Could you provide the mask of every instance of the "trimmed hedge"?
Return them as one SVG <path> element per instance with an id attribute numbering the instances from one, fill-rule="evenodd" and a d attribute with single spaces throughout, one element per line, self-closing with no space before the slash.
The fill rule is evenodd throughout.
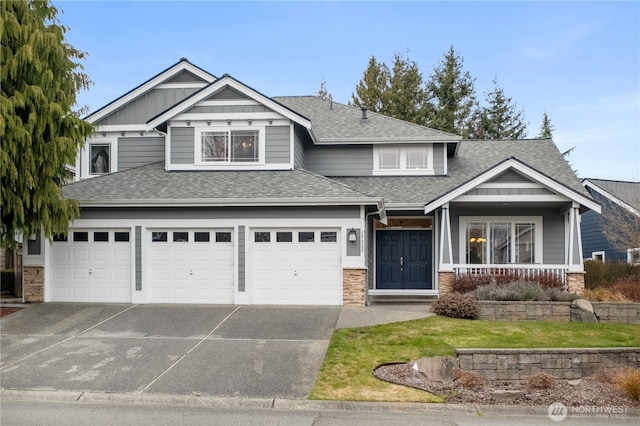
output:
<path id="1" fill-rule="evenodd" d="M 600 287 L 608 287 L 620 281 L 631 281 L 640 282 L 640 265 L 634 265 L 623 262 L 609 262 L 605 263 L 598 261 L 589 260 L 584 262 L 585 274 L 585 287 L 588 289 L 594 289 Z"/>
<path id="2" fill-rule="evenodd" d="M 452 284 L 452 291 L 459 293 L 468 293 L 477 289 L 477 288 L 489 285 L 503 285 L 511 283 L 524 281 L 536 283 L 545 288 L 553 288 L 562 289 L 563 285 L 562 280 L 553 275 L 545 273 L 539 273 L 524 277 L 521 273 L 516 270 L 511 270 L 504 272 L 493 272 L 489 269 L 486 273 L 472 274 L 462 274 L 455 277 Z"/>

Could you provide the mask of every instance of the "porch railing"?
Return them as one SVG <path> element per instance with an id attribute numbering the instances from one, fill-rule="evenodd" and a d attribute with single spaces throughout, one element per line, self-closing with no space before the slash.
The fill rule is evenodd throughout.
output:
<path id="1" fill-rule="evenodd" d="M 562 282 L 563 288 L 567 287 L 566 275 L 568 268 L 566 265 L 542 265 L 520 264 L 459 264 L 454 266 L 454 272 L 456 276 L 466 274 L 484 274 L 499 275 L 516 274 L 521 278 L 525 279 L 543 275 L 552 277 Z"/>

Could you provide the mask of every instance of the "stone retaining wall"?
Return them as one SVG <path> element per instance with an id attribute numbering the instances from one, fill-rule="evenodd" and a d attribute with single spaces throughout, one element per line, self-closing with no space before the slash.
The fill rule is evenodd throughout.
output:
<path id="1" fill-rule="evenodd" d="M 560 322 L 570 322 L 571 302 L 528 302 L 506 301 L 479 301 L 481 306 L 480 319 L 517 321 L 532 320 L 538 320 Z M 610 323 L 640 324 L 640 303 L 595 302 L 591 302 L 600 322 Z"/>
<path id="2" fill-rule="evenodd" d="M 521 381 L 534 374 L 544 372 L 552 375 L 558 379 L 579 379 L 595 373 L 603 367 L 612 366 L 625 366 L 640 368 L 640 348 L 572 348 L 568 349 L 457 349 L 456 353 L 460 370 L 476 372 L 486 380 L 495 382 L 506 381 L 510 382 Z"/>

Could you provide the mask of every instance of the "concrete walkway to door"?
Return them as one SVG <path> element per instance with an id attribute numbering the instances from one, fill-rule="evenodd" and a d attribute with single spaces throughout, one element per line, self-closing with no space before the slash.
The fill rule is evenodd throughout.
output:
<path id="1" fill-rule="evenodd" d="M 309 394 L 321 365 L 334 328 L 372 325 L 380 323 L 409 320 L 430 315 L 425 307 L 374 306 L 362 308 L 291 306 L 150 305 L 60 303 L 44 303 L 27 307 L 0 320 L 0 381 L 2 389 L 98 392 L 136 394 L 166 394 L 192 396 L 201 395 L 258 398 L 304 398 Z"/>

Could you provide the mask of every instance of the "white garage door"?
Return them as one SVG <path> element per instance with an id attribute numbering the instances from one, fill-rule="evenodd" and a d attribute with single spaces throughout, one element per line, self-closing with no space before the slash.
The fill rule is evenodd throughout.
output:
<path id="1" fill-rule="evenodd" d="M 155 229 L 148 231 L 146 238 L 147 260 L 143 273 L 148 276 L 149 296 L 148 300 L 152 303 L 207 303 L 230 304 L 234 302 L 234 255 L 233 234 L 231 230 L 219 229 Z"/>
<path id="2" fill-rule="evenodd" d="M 252 304 L 290 304 L 313 305 L 342 305 L 342 295 L 341 249 L 337 230 L 313 229 L 253 229 L 250 234 L 250 279 L 249 288 Z"/>
<path id="3" fill-rule="evenodd" d="M 77 302 L 131 302 L 132 287 L 131 240 L 130 230 L 98 229 L 70 229 L 67 237 L 56 237 L 53 242 L 52 261 L 51 301 Z"/>

